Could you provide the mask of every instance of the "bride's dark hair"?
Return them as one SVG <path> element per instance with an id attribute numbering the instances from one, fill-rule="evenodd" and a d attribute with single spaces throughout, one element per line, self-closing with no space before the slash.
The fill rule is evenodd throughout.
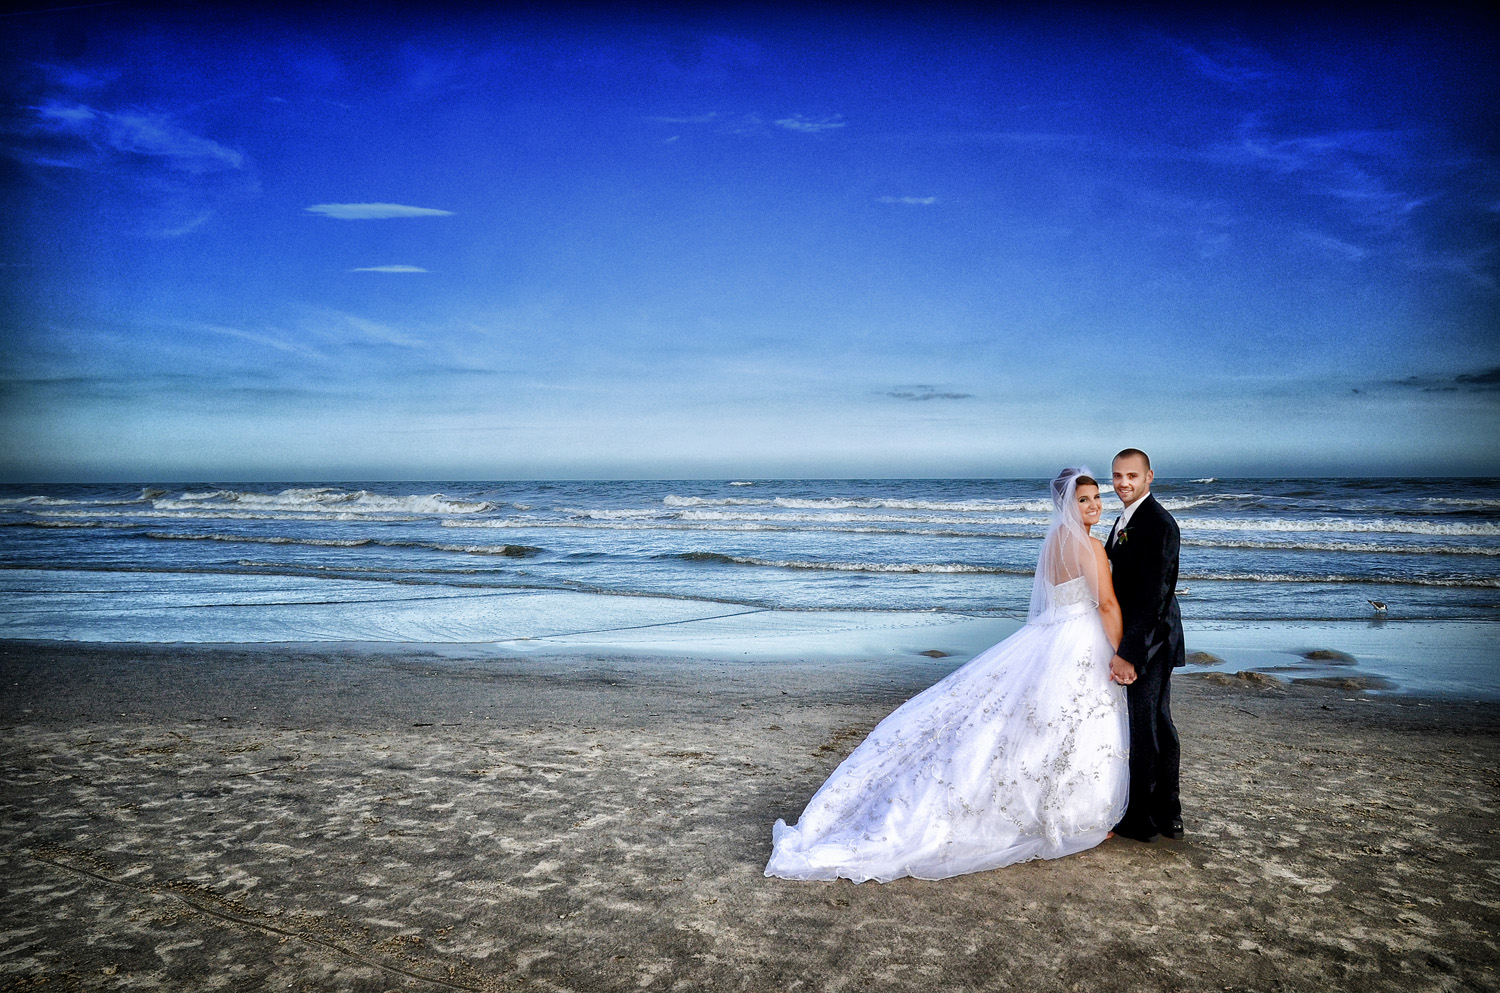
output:
<path id="1" fill-rule="evenodd" d="M 1061 500 L 1066 492 L 1070 482 L 1076 489 L 1076 485 L 1093 485 L 1098 489 L 1099 485 L 1095 479 L 1082 469 L 1071 467 L 1066 467 L 1051 481 L 1051 490 L 1055 501 Z"/>

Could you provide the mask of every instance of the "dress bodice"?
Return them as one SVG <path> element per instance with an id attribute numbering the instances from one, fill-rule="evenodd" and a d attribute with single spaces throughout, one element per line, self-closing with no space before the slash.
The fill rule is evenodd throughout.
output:
<path id="1" fill-rule="evenodd" d="M 1052 585 L 1048 589 L 1046 609 L 1040 614 L 1031 618 L 1031 623 L 1052 624 L 1075 617 L 1095 609 L 1097 604 L 1086 577 L 1080 576 L 1059 584 Z"/>
<path id="2" fill-rule="evenodd" d="M 1086 577 L 1080 576 L 1060 584 L 1054 585 L 1051 589 L 1051 603 L 1053 607 L 1063 607 L 1089 600 L 1090 596 Z"/>

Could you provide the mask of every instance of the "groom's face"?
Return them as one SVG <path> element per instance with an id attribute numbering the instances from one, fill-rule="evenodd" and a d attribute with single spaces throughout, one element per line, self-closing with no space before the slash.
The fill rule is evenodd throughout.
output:
<path id="1" fill-rule="evenodd" d="M 1112 465 L 1112 479 L 1114 490 L 1127 507 L 1148 494 L 1154 472 L 1147 468 L 1145 460 L 1137 456 L 1115 459 Z"/>

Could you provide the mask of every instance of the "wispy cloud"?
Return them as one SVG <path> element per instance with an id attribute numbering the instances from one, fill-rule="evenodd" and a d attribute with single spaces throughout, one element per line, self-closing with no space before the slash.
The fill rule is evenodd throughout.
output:
<path id="1" fill-rule="evenodd" d="M 1357 262 L 1363 260 L 1369 254 L 1366 249 L 1341 239 L 1312 230 L 1304 230 L 1299 233 L 1303 240 L 1333 255 L 1351 262 Z"/>
<path id="2" fill-rule="evenodd" d="M 937 203 L 937 197 L 933 196 L 920 197 L 910 196 L 882 196 L 878 198 L 880 203 L 920 206 L 932 205 Z"/>
<path id="3" fill-rule="evenodd" d="M 421 267 L 409 265 L 383 265 L 381 266 L 357 267 L 348 269 L 349 272 L 406 273 L 428 273 L 427 269 Z"/>
<path id="4" fill-rule="evenodd" d="M 111 143 L 118 149 L 135 153 L 162 157 L 175 167 L 191 173 L 210 171 L 224 168 L 242 169 L 246 160 L 243 155 L 216 142 L 193 134 L 177 126 L 165 115 L 141 113 L 121 113 L 112 115 L 109 124 Z"/>
<path id="5" fill-rule="evenodd" d="M 209 210 L 202 210 L 187 220 L 168 228 L 154 232 L 156 237 L 167 239 L 182 237 L 197 229 L 213 217 L 213 212 Z"/>
<path id="6" fill-rule="evenodd" d="M 312 312 L 311 319 L 306 325 L 309 331 L 331 340 L 346 343 L 387 345 L 405 348 L 426 348 L 428 343 L 389 326 L 357 315 L 329 308 L 322 308 Z M 348 334 L 355 331 L 353 338 Z"/>
<path id="7" fill-rule="evenodd" d="M 202 322 L 183 326 L 190 330 L 204 332 L 245 341 L 276 350 L 306 358 L 320 358 L 319 354 L 313 350 L 301 345 L 284 341 L 269 335 L 224 325 Z"/>
<path id="8" fill-rule="evenodd" d="M 1461 277 L 1473 285 L 1493 293 L 1500 285 L 1493 272 L 1494 248 L 1486 246 L 1468 253 L 1434 252 L 1409 259 L 1409 265 L 1415 270 L 1447 273 Z"/>
<path id="9" fill-rule="evenodd" d="M 960 400 L 972 398 L 974 394 L 938 390 L 935 386 L 921 384 L 887 391 L 884 395 L 894 399 L 910 401 L 953 400 Z"/>
<path id="10" fill-rule="evenodd" d="M 680 124 L 713 124 L 722 120 L 722 116 L 717 112 L 709 112 L 694 115 L 678 116 L 650 116 L 647 120 L 661 123 Z"/>
<path id="11" fill-rule="evenodd" d="M 1396 186 L 1390 177 L 1412 170 L 1412 154 L 1407 137 L 1395 132 L 1353 130 L 1286 136 L 1272 135 L 1262 124 L 1258 115 L 1251 115 L 1240 124 L 1235 139 L 1209 148 L 1206 158 L 1294 179 L 1304 192 L 1340 204 L 1349 218 L 1369 227 L 1392 231 L 1406 226 L 1412 217 L 1433 201 L 1430 195 L 1417 194 Z"/>
<path id="12" fill-rule="evenodd" d="M 93 149 L 107 149 L 129 154 L 152 157 L 177 170 L 191 174 L 243 169 L 247 163 L 243 154 L 212 140 L 193 133 L 182 126 L 169 114 L 142 110 L 114 112 L 79 103 L 50 102 L 35 108 L 37 126 L 45 132 L 77 138 Z M 66 156 L 58 156 L 54 151 L 48 158 L 70 162 Z M 37 156 L 31 160 L 38 164 L 52 164 L 43 158 Z"/>
<path id="13" fill-rule="evenodd" d="M 35 109 L 44 120 L 64 123 L 73 126 L 83 126 L 98 119 L 100 115 L 84 105 L 76 105 L 71 107 L 54 104 L 49 104 Z"/>
<path id="14" fill-rule="evenodd" d="M 323 215 L 330 218 L 349 220 L 382 219 L 435 216 L 452 216 L 453 212 L 441 209 L 418 207 L 389 203 L 326 203 L 312 205 L 303 209 L 307 212 Z"/>
<path id="15" fill-rule="evenodd" d="M 15 109 L 3 126 L 0 153 L 37 170 L 37 181 L 68 191 L 85 203 L 110 201 L 108 216 L 113 229 L 124 236 L 169 240 L 183 238 L 218 216 L 218 206 L 255 196 L 260 191 L 254 162 L 248 155 L 202 133 L 202 126 L 184 112 L 151 104 L 121 108 L 102 105 L 102 92 L 78 100 L 80 91 L 101 88 L 42 67 L 41 75 L 65 77 L 60 81 L 31 80 L 34 89 L 64 89 L 67 93 L 45 97 Z M 88 184 L 102 176 L 109 192 Z"/>
<path id="16" fill-rule="evenodd" d="M 794 114 L 789 117 L 775 120 L 777 126 L 790 131 L 805 133 L 820 133 L 845 127 L 847 123 L 842 116 L 837 114 L 818 118 L 810 118 L 800 114 Z"/>
<path id="17" fill-rule="evenodd" d="M 1494 265 L 1493 239 L 1489 238 L 1491 205 L 1484 199 L 1493 187 L 1493 167 L 1482 160 L 1458 160 L 1435 155 L 1417 130 L 1334 130 L 1298 134 L 1278 133 L 1253 113 L 1240 121 L 1233 139 L 1205 148 L 1200 157 L 1208 161 L 1257 171 L 1297 199 L 1299 219 L 1325 215 L 1317 225 L 1353 233 L 1334 238 L 1294 223 L 1292 235 L 1350 261 L 1379 258 L 1417 272 L 1441 273 L 1458 278 L 1489 294 L 1500 288 Z"/>
<path id="18" fill-rule="evenodd" d="M 1415 196 L 1392 188 L 1381 178 L 1357 167 L 1345 166 L 1314 187 L 1314 191 L 1341 200 L 1367 221 L 1383 227 L 1393 228 L 1402 225 L 1410 215 L 1432 201 L 1430 197 Z"/>
<path id="19" fill-rule="evenodd" d="M 1099 136 L 1081 133 L 984 129 L 962 129 L 930 130 L 894 129 L 875 133 L 871 137 L 876 140 L 898 143 L 902 145 L 970 146 L 1007 148 L 1025 153 L 1051 154 L 1075 152 L 1088 153 L 1104 150 L 1121 154 L 1140 155 L 1142 146 L 1135 144 L 1126 150 L 1108 149 Z"/>
<path id="20" fill-rule="evenodd" d="M 1342 167 L 1351 156 L 1388 157 L 1399 155 L 1401 148 L 1400 136 L 1394 133 L 1368 130 L 1349 130 L 1284 137 L 1277 137 L 1268 133 L 1258 115 L 1249 115 L 1238 127 L 1235 142 L 1217 147 L 1218 154 L 1233 161 L 1260 166 L 1280 172 L 1327 172 L 1331 167 Z"/>
<path id="21" fill-rule="evenodd" d="M 841 114 L 818 117 L 795 114 L 768 122 L 761 114 L 753 112 L 741 113 L 727 113 L 712 111 L 697 114 L 652 116 L 645 119 L 653 122 L 674 125 L 704 127 L 722 133 L 750 136 L 771 134 L 773 127 L 801 134 L 818 134 L 843 128 L 848 125 Z"/>
<path id="22" fill-rule="evenodd" d="M 119 69 L 103 69 L 96 67 L 89 70 L 85 70 L 75 65 L 55 62 L 37 62 L 36 68 L 45 80 L 48 87 L 73 91 L 98 90 L 116 81 L 122 75 Z"/>
<path id="23" fill-rule="evenodd" d="M 1280 74 L 1264 54 L 1245 46 L 1219 43 L 1211 53 L 1166 35 L 1159 35 L 1160 40 L 1184 59 L 1203 76 L 1236 88 L 1267 84 L 1277 79 Z"/>

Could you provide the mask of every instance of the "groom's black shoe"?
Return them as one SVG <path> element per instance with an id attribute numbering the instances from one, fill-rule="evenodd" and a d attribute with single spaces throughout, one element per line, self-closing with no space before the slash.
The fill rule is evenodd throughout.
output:
<path id="1" fill-rule="evenodd" d="M 1180 817 L 1171 819 L 1170 823 L 1160 832 L 1165 837 L 1174 840 L 1181 840 L 1185 835 L 1183 823 Z"/>

